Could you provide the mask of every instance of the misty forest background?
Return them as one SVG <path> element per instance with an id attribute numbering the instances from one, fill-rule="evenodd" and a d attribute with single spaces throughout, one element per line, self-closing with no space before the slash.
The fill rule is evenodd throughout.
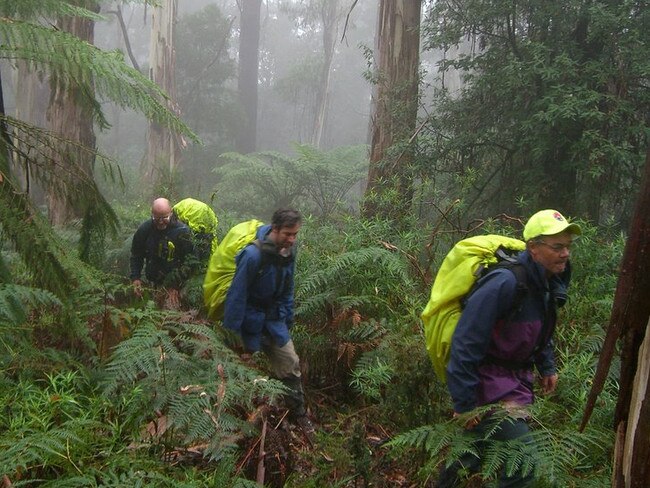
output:
<path id="1" fill-rule="evenodd" d="M 650 159 L 648 149 L 650 8 L 642 0 L 526 0 L 518 3 L 499 0 L 160 0 L 156 1 L 0 0 L 0 474 L 4 487 L 15 486 L 433 486 L 439 467 L 469 449 L 451 416 L 451 402 L 427 359 L 420 317 L 438 266 L 455 241 L 471 235 L 491 232 L 520 237 L 526 217 L 541 208 L 556 208 L 582 225 L 583 233 L 572 252 L 573 285 L 555 337 L 560 380 L 556 394 L 539 399 L 532 410 L 544 487 L 648 486 L 648 346 L 644 340 L 650 312 Z M 130 238 L 157 196 L 201 199 L 215 208 L 221 239 L 233 223 L 252 218 L 267 220 L 278 206 L 295 206 L 307 217 L 300 235 L 294 339 L 302 361 L 309 409 L 318 426 L 315 445 L 280 424 L 276 404 L 283 385 L 267 379 L 264 356 L 243 357 L 237 340 L 202 315 L 201 274 L 185 286 L 183 311 L 158 310 L 150 294 L 137 301 L 127 280 Z M 515 446 L 492 448 L 479 478 L 490 481 L 500 469 L 525 468 Z"/>

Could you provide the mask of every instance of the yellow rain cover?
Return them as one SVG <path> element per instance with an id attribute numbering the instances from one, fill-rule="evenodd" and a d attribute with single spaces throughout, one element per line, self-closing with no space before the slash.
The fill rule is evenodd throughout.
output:
<path id="1" fill-rule="evenodd" d="M 197 233 L 212 234 L 214 237 L 211 246 L 211 254 L 216 250 L 218 242 L 216 235 L 218 220 L 212 208 L 203 202 L 192 198 L 186 198 L 174 205 L 173 210 L 179 219 L 188 225 L 193 232 Z"/>
<path id="2" fill-rule="evenodd" d="M 442 381 L 446 383 L 446 366 L 449 360 L 452 336 L 462 311 L 461 306 L 462 299 L 470 290 L 477 279 L 481 265 L 488 266 L 498 263 L 498 259 L 495 254 L 499 246 L 509 250 L 520 251 L 525 250 L 525 243 L 520 240 L 498 235 L 483 235 L 465 239 L 457 243 L 445 257 L 437 274 L 431 292 L 430 299 L 421 315 L 424 327 L 426 347 L 436 374 Z"/>
<path id="3" fill-rule="evenodd" d="M 214 320 L 219 320 L 223 318 L 225 300 L 227 292 L 232 282 L 236 268 L 235 257 L 240 250 L 248 244 L 255 240 L 257 231 L 263 223 L 257 220 L 250 220 L 238 224 L 231 228 L 211 256 L 203 285 L 204 303 L 208 312 L 208 316 Z"/>

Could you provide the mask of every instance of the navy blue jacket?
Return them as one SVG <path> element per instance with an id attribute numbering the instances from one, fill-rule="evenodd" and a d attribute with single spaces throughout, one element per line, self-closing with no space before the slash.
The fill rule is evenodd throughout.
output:
<path id="1" fill-rule="evenodd" d="M 190 229 L 184 224 L 174 219 L 172 219 L 164 230 L 158 230 L 150 218 L 140 225 L 133 237 L 131 248 L 130 269 L 130 276 L 131 280 L 141 279 L 143 267 L 145 267 L 145 274 L 147 281 L 156 286 L 164 286 L 172 288 L 180 288 L 191 273 L 192 264 L 195 259 Z"/>
<path id="2" fill-rule="evenodd" d="M 516 259 L 525 267 L 527 278 L 527 291 L 518 309 L 513 311 L 517 280 L 513 272 L 506 268 L 498 268 L 481 279 L 477 288 L 469 297 L 452 339 L 450 361 L 447 367 L 447 380 L 455 411 L 459 413 L 470 411 L 477 406 L 504 401 L 519 405 L 527 405 L 534 401 L 533 389 L 534 375 L 532 369 L 533 363 L 543 376 L 553 375 L 556 371 L 552 339 L 557 317 L 557 306 L 564 303 L 570 275 L 569 269 L 561 276 L 556 276 L 547 281 L 543 267 L 533 261 L 528 252 L 524 251 Z"/>
<path id="3" fill-rule="evenodd" d="M 262 334 L 268 334 L 279 347 L 283 346 L 291 339 L 289 331 L 293 324 L 294 300 L 295 244 L 289 256 L 285 258 L 278 255 L 274 244 L 267 240 L 272 225 L 264 225 L 258 230 L 257 237 L 261 245 L 250 244 L 236 255 L 236 268 L 234 278 L 226 296 L 223 325 L 240 334 L 247 350 L 252 351 L 260 350 Z"/>

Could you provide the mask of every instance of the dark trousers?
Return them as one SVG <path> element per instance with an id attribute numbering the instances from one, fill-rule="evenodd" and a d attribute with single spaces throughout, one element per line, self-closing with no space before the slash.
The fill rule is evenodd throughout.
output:
<path id="1" fill-rule="evenodd" d="M 508 441 L 517 439 L 522 442 L 531 456 L 535 454 L 530 433 L 530 429 L 526 420 L 509 417 L 498 418 L 488 415 L 473 429 L 464 433 L 474 438 L 475 447 L 479 457 L 469 453 L 464 454 L 461 458 L 442 470 L 436 484 L 436 488 L 454 488 L 460 486 L 461 478 L 458 472 L 462 470 L 470 475 L 479 472 L 481 468 L 481 456 L 487 443 Z M 532 472 L 524 476 L 519 469 L 509 477 L 504 467 L 499 473 L 498 482 L 498 488 L 522 488 L 530 486 L 533 480 Z M 491 433 L 488 440 L 485 435 Z"/>

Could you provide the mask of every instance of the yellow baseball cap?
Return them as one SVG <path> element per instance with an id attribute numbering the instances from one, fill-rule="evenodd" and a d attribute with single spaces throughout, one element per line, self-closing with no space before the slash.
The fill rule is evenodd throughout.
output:
<path id="1" fill-rule="evenodd" d="M 576 235 L 581 235 L 581 229 L 579 225 L 574 223 L 569 223 L 560 212 L 552 209 L 546 209 L 538 212 L 531 216 L 524 228 L 523 233 L 524 240 L 527 241 L 541 235 L 555 235 L 567 230 Z"/>

